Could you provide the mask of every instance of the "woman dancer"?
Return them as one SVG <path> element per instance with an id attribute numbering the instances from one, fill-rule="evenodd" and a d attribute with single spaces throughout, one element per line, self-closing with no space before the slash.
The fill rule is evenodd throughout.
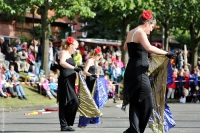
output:
<path id="1" fill-rule="evenodd" d="M 79 104 L 77 96 L 75 92 L 75 85 L 76 73 L 74 72 L 78 72 L 82 70 L 78 67 L 75 67 L 75 62 L 71 56 L 76 50 L 78 47 L 78 42 L 72 37 L 68 37 L 63 43 L 63 50 L 59 55 L 59 63 L 60 75 L 58 81 L 58 95 L 57 99 L 59 103 L 59 117 L 61 129 L 61 131 L 74 131 L 74 129 L 70 126 L 73 126 L 76 114 L 78 108 L 78 104 Z"/>
<path id="2" fill-rule="evenodd" d="M 97 61 L 101 58 L 101 50 L 100 48 L 96 48 L 93 52 L 92 54 L 91 52 L 91 58 L 89 59 L 88 60 L 86 63 L 84 70 L 84 74 L 86 75 L 86 82 L 89 89 L 91 93 L 92 93 L 95 81 L 98 76 L 97 74 L 96 76 L 95 70 L 96 72 L 96 68 L 97 64 L 96 66 Z"/>
<path id="3" fill-rule="evenodd" d="M 100 48 L 96 48 L 93 52 L 90 59 L 86 62 L 86 65 L 84 69 L 84 73 L 86 76 L 86 83 L 91 93 L 93 92 L 93 89 L 95 81 L 98 76 L 98 75 L 95 74 L 96 68 L 96 63 L 101 57 L 101 50 Z M 100 118 L 99 117 L 93 118 L 87 118 L 83 116 L 80 116 L 79 118 L 79 122 L 78 127 L 84 127 L 88 125 L 89 124 L 99 124 L 100 120 Z"/>
<path id="4" fill-rule="evenodd" d="M 173 53 L 169 53 L 151 45 L 148 40 L 147 35 L 148 34 L 152 31 L 154 26 L 155 26 L 156 21 L 151 11 L 148 10 L 144 11 L 140 17 L 138 23 L 140 25 L 133 29 L 128 33 L 126 41 L 124 45 L 124 50 L 129 52 L 128 53 L 130 58 L 125 71 L 124 80 L 124 96 L 122 108 L 123 109 L 125 110 L 125 106 L 130 103 L 129 114 L 130 127 L 123 133 L 143 133 L 145 129 L 150 116 L 152 111 L 153 106 L 151 92 L 151 88 L 147 72 L 148 70 L 148 52 L 152 53 L 165 55 L 169 58 L 173 57 L 174 55 Z"/>

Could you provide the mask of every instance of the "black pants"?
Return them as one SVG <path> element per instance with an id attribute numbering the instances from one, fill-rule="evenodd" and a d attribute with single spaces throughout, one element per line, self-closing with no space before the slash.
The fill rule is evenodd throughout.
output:
<path id="1" fill-rule="evenodd" d="M 61 127 L 72 126 L 73 126 L 76 115 L 77 109 L 78 109 L 78 105 L 79 101 L 78 103 L 78 98 L 74 99 L 72 101 L 68 102 L 66 106 L 63 106 L 59 104 L 59 118 Z"/>
<path id="2" fill-rule="evenodd" d="M 152 97 L 151 95 L 149 96 L 140 102 L 134 103 L 130 103 L 129 113 L 129 117 L 130 125 L 128 133 L 143 133 L 146 127 L 149 120 L 150 116 L 152 112 L 153 106 Z"/>

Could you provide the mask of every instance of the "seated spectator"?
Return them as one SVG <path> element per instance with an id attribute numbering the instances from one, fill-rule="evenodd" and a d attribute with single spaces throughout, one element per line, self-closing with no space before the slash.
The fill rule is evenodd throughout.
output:
<path id="1" fill-rule="evenodd" d="M 48 99 L 53 99 L 54 97 L 54 95 L 53 95 L 49 86 L 49 81 L 46 79 L 45 79 L 42 86 L 44 90 L 44 94 L 48 96 L 50 98 Z"/>
<path id="2" fill-rule="evenodd" d="M 35 63 L 35 58 L 30 48 L 28 50 L 28 58 L 26 60 L 30 65 L 34 65 Z"/>
<path id="3" fill-rule="evenodd" d="M 58 86 L 57 85 L 53 80 L 53 75 L 50 74 L 49 77 L 49 86 L 50 90 L 54 97 L 57 97 L 57 90 Z"/>
<path id="4" fill-rule="evenodd" d="M 20 52 L 22 48 L 21 41 L 22 40 L 18 39 L 16 40 L 16 44 L 13 46 L 17 48 L 17 52 Z"/>
<path id="5" fill-rule="evenodd" d="M 33 55 L 35 59 L 37 59 L 38 47 L 38 45 L 39 41 L 35 40 L 33 40 L 31 44 L 32 45 L 30 45 L 28 50 L 30 50 L 30 51 Z"/>
<path id="6" fill-rule="evenodd" d="M 6 91 L 7 93 L 7 91 L 3 89 L 3 85 L 1 77 L 0 79 L 0 96 L 6 98 L 7 98 Z"/>
<path id="7" fill-rule="evenodd" d="M 2 83 L 2 89 L 4 89 L 4 93 L 5 92 L 7 96 L 12 96 L 10 97 L 15 98 L 16 96 L 15 91 L 14 93 L 13 85 L 9 82 L 6 81 L 6 76 L 5 75 L 1 75 Z"/>
<path id="8" fill-rule="evenodd" d="M 14 65 L 14 55 L 12 51 L 12 49 L 13 48 L 9 47 L 7 48 L 7 52 L 5 56 L 5 61 L 6 69 L 9 69 L 10 64 Z"/>
<path id="9" fill-rule="evenodd" d="M 192 94 L 193 100 L 193 102 L 198 103 L 199 103 L 200 99 L 200 93 L 199 86 L 195 86 L 195 90 Z"/>
<path id="10" fill-rule="evenodd" d="M 14 90 L 16 90 L 17 94 L 19 99 L 21 100 L 25 99 L 26 101 L 27 99 L 25 95 L 25 93 L 22 87 L 20 86 L 22 85 L 19 85 L 18 79 L 16 75 L 17 74 L 12 74 L 12 78 L 8 81 L 12 82 Z"/>
<path id="11" fill-rule="evenodd" d="M 27 61 L 26 63 L 26 59 L 28 58 L 28 55 L 25 48 L 22 48 L 22 52 L 19 53 L 20 57 L 20 62 L 23 66 L 21 69 L 21 71 L 28 72 L 30 65 Z"/>
<path id="12" fill-rule="evenodd" d="M 12 76 L 14 73 L 17 77 L 18 78 L 19 78 L 19 74 L 14 70 L 14 66 L 12 65 L 10 65 L 9 69 L 5 74 L 6 78 L 6 82 L 7 81 L 12 78 Z"/>
<path id="13" fill-rule="evenodd" d="M 28 82 L 26 81 L 31 82 L 38 82 L 39 81 L 37 71 L 36 72 L 35 67 L 36 66 L 32 65 L 28 73 L 27 72 L 27 76 L 25 78 L 25 82 Z"/>
<path id="14" fill-rule="evenodd" d="M 24 48 L 26 52 L 28 48 L 27 43 L 28 42 L 23 42 L 22 45 L 22 51 Z"/>
<path id="15" fill-rule="evenodd" d="M 51 73 L 51 74 L 53 78 L 53 82 L 58 82 L 58 78 L 60 73 L 59 69 L 55 69 L 57 70 L 53 71 L 53 73 Z"/>
<path id="16" fill-rule="evenodd" d="M 13 47 L 13 49 L 14 59 L 17 66 L 17 72 L 25 71 L 24 70 L 25 66 L 25 62 L 22 62 L 20 58 L 20 53 L 22 52 L 17 52 L 17 48 L 15 47 Z"/>
<path id="17" fill-rule="evenodd" d="M 4 63 L 0 62 L 0 74 L 5 74 L 5 69 L 3 68 L 3 64 Z"/>
<path id="18" fill-rule="evenodd" d="M 45 78 L 45 73 L 44 75 L 45 71 L 42 69 L 41 68 L 38 75 L 39 81 L 41 77 L 42 78 Z"/>

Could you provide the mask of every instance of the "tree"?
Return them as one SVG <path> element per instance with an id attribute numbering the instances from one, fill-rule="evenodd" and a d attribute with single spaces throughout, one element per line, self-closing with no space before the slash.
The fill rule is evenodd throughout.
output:
<path id="1" fill-rule="evenodd" d="M 151 0 L 144 1 L 140 0 L 101 0 L 97 3 L 101 8 L 101 9 L 105 11 L 106 12 L 105 16 L 110 16 L 106 18 L 108 26 L 113 26 L 120 28 L 121 36 L 122 43 L 121 47 L 122 51 L 122 59 L 126 65 L 127 61 L 128 63 L 128 58 L 127 54 L 123 49 L 123 45 L 125 41 L 127 33 L 131 30 L 130 29 L 131 25 L 134 25 L 134 28 L 137 24 L 137 23 L 139 16 L 145 9 L 147 9 L 151 10 L 151 7 L 153 6 L 153 2 L 152 4 Z"/>
<path id="2" fill-rule="evenodd" d="M 177 0 L 154 0 L 155 7 L 154 5 L 153 10 L 155 12 L 156 18 L 158 21 L 162 26 L 162 30 L 164 30 L 164 40 L 163 42 L 164 48 L 167 52 L 168 50 L 169 45 L 168 41 L 168 37 L 170 34 L 170 29 L 174 27 L 177 24 L 173 22 L 176 17 L 176 6 L 177 6 L 176 4 Z"/>
<path id="3" fill-rule="evenodd" d="M 190 34 L 191 41 L 192 55 L 192 68 L 197 65 L 198 57 L 198 47 L 200 43 L 200 24 L 199 26 L 200 20 L 200 15 L 199 17 L 200 7 L 199 2 L 198 0 L 186 1 L 188 0 L 184 0 L 180 2 L 177 4 L 177 18 L 179 21 L 179 23 L 178 23 L 182 29 L 186 31 L 188 30 Z M 179 12 L 178 11 L 181 11 L 181 13 Z"/>
<path id="4" fill-rule="evenodd" d="M 42 37 L 43 55 L 42 58 L 42 67 L 45 71 L 47 76 L 48 76 L 48 58 L 49 52 L 48 54 L 49 48 L 49 24 L 53 22 L 58 18 L 61 18 L 66 16 L 70 19 L 73 20 L 75 16 L 75 15 L 79 14 L 80 16 L 89 17 L 93 17 L 96 15 L 90 9 L 90 8 L 92 5 L 93 1 L 91 0 L 72 0 L 74 1 L 68 0 L 31 0 L 27 1 L 21 0 L 5 0 L 4 2 L 1 0 L 2 4 L 4 8 L 5 9 L 9 8 L 12 12 L 19 13 L 25 13 L 26 8 L 30 7 L 32 9 L 35 7 L 39 8 L 38 9 L 38 13 L 41 14 L 42 35 Z M 48 10 L 55 10 L 55 16 L 48 18 Z"/>

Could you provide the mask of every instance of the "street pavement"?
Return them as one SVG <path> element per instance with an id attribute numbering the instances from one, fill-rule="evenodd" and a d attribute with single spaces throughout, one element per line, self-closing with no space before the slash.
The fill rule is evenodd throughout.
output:
<path id="1" fill-rule="evenodd" d="M 44 114 L 31 116 L 25 116 L 24 113 L 41 110 L 45 108 L 56 108 L 58 105 L 47 106 L 49 107 L 41 106 L 33 106 L 13 108 L 5 108 L 0 105 L 0 132 L 11 133 L 59 133 L 60 129 L 58 117 L 58 112 L 53 112 L 48 114 Z M 75 122 L 74 127 L 76 131 L 74 133 L 122 133 L 127 128 L 129 124 L 128 119 L 128 109 L 126 113 L 120 110 L 122 109 L 116 106 L 122 102 L 118 100 L 116 104 L 112 103 L 112 100 L 108 100 L 110 101 L 101 110 L 104 115 L 101 119 L 101 123 L 97 125 L 90 125 L 83 129 L 77 127 L 78 121 L 78 112 Z M 195 104 L 191 103 L 187 104 L 173 103 L 175 104 L 169 104 L 171 110 L 173 114 L 175 120 L 177 124 L 174 128 L 170 129 L 169 133 L 200 133 L 200 104 Z M 153 133 L 150 128 L 146 128 L 145 133 Z"/>

